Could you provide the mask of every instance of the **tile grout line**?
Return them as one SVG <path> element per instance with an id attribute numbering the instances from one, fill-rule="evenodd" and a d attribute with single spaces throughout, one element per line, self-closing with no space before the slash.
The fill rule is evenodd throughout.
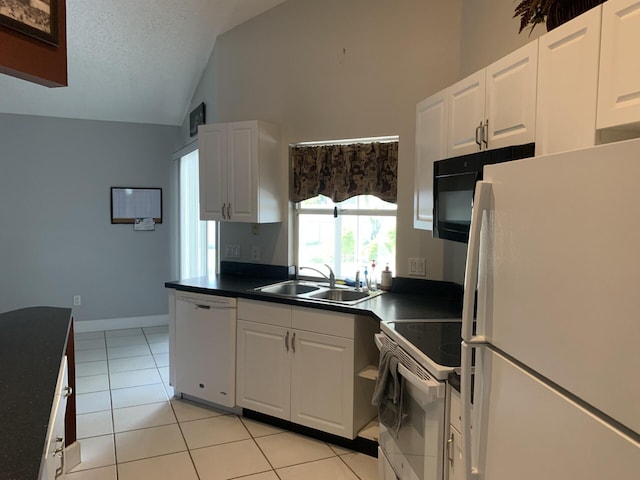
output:
<path id="1" fill-rule="evenodd" d="M 106 331 L 104 331 L 106 355 L 107 359 L 107 374 L 109 386 L 109 398 L 111 409 L 110 408 L 111 418 L 111 425 L 112 435 L 113 449 L 115 469 L 115 480 L 119 480 L 119 473 L 117 455 L 117 450 L 115 434 L 115 422 L 114 418 L 112 393 L 111 382 L 111 375 L 109 357 Z"/>
<path id="2" fill-rule="evenodd" d="M 171 401 L 171 397 L 168 392 L 161 375 L 155 355 L 151 352 L 154 363 L 155 364 L 159 374 L 162 382 L 163 388 L 168 397 L 169 405 L 176 420 L 177 425 L 183 440 L 185 444 L 187 454 L 188 454 L 195 473 L 198 480 L 201 480 L 201 478 L 192 455 L 181 425 L 172 402 Z M 151 349 L 151 348 L 145 333 L 143 329 L 143 333 L 148 344 L 151 351 Z"/>

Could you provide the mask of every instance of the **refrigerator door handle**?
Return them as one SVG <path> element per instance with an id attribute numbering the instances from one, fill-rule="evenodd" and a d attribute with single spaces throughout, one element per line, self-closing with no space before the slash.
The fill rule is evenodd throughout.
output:
<path id="1" fill-rule="evenodd" d="M 471 423 L 471 388 L 472 366 L 472 351 L 474 347 L 464 340 L 462 343 L 461 360 L 461 425 L 462 429 L 461 436 L 461 444 L 463 460 L 463 478 L 466 480 L 479 480 L 480 476 L 478 467 L 473 465 L 472 450 Z M 475 409 L 481 408 L 478 401 L 476 402 Z M 476 393 L 475 398 L 479 399 L 480 395 Z"/>
<path id="2" fill-rule="evenodd" d="M 466 265 L 465 269 L 464 290 L 462 320 L 462 338 L 467 341 L 472 340 L 474 314 L 475 294 L 478 277 L 478 272 L 480 241 L 480 236 L 482 221 L 482 212 L 488 209 L 489 205 L 491 190 L 491 183 L 480 181 L 476 183 L 469 238 Z"/>

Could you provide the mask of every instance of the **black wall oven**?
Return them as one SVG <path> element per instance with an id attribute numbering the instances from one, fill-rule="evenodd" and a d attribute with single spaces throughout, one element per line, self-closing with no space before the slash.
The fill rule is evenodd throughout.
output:
<path id="1" fill-rule="evenodd" d="M 505 147 L 441 160 L 434 162 L 434 180 L 433 184 L 434 200 L 434 214 L 433 237 L 467 243 L 468 241 L 474 192 L 476 182 L 482 179 L 484 165 L 499 163 L 534 156 L 535 152 L 534 143 Z"/>

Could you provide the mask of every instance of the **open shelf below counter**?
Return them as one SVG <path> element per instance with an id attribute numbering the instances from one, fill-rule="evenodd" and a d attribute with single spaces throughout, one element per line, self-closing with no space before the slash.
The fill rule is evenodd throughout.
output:
<path id="1" fill-rule="evenodd" d="M 379 427 L 378 418 L 375 418 L 364 427 L 358 434 L 358 436 L 373 441 L 378 442 L 379 436 Z"/>
<path id="2" fill-rule="evenodd" d="M 377 380 L 378 373 L 378 369 L 376 366 L 372 365 L 368 365 L 365 367 L 357 373 L 357 376 L 363 378 L 375 381 Z"/>

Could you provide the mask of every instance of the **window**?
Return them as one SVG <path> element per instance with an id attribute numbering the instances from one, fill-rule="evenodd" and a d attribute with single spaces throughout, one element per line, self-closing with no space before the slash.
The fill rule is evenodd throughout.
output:
<path id="1" fill-rule="evenodd" d="M 398 136 L 382 137 L 323 142 L 305 142 L 290 146 L 290 157 L 293 173 L 293 186 L 290 199 L 296 206 L 295 229 L 295 244 L 298 267 L 310 267 L 328 273 L 325 263 L 331 266 L 337 278 L 354 279 L 357 271 L 363 279 L 365 269 L 371 272 L 372 262 L 376 265 L 376 279 L 387 264 L 394 271 L 396 237 Z M 303 271 L 303 276 L 307 276 L 309 271 Z"/>
<path id="2" fill-rule="evenodd" d="M 311 267 L 328 273 L 325 263 L 331 266 L 337 278 L 354 279 L 358 270 L 363 280 L 365 266 L 370 272 L 372 260 L 376 265 L 376 277 L 387 263 L 391 270 L 395 270 L 396 220 L 397 205 L 383 201 L 372 195 L 360 195 L 335 204 L 327 197 L 320 195 L 296 204 L 297 257 L 297 265 Z M 316 274 L 303 271 L 303 276 L 314 276 Z"/>
<path id="3" fill-rule="evenodd" d="M 179 161 L 179 199 L 180 221 L 180 279 L 216 274 L 216 222 L 201 221 L 199 217 L 199 176 L 198 149 L 188 154 L 181 157 Z"/>

